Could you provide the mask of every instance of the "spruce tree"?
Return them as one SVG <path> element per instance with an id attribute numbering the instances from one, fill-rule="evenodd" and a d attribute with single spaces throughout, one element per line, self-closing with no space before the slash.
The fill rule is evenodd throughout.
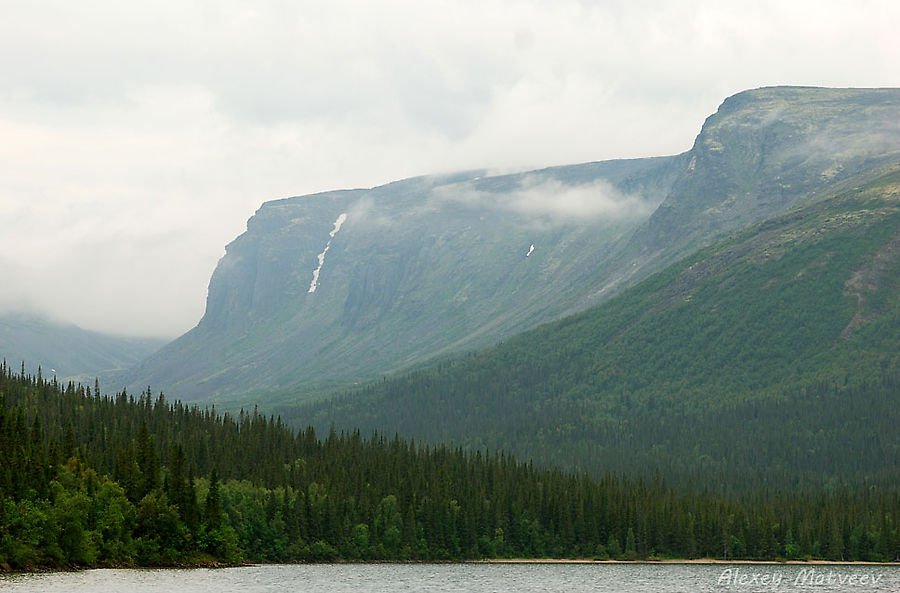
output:
<path id="1" fill-rule="evenodd" d="M 204 520 L 209 530 L 218 529 L 221 525 L 221 510 L 220 487 L 217 468 L 213 467 L 209 477 L 210 482 L 204 505 Z"/>

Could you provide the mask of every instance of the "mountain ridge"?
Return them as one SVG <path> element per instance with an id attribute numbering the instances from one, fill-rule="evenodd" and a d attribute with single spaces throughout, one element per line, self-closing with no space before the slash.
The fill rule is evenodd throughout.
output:
<path id="1" fill-rule="evenodd" d="M 899 478 L 900 443 L 892 426 L 899 421 L 896 396 L 900 378 L 900 162 L 838 192 L 743 230 L 685 258 L 599 306 L 526 332 L 494 347 L 460 359 L 297 408 L 279 407 L 280 415 L 291 422 L 340 429 L 350 427 L 479 449 L 506 450 L 537 463 L 597 473 L 610 470 L 651 475 L 658 471 L 670 479 L 733 488 L 749 483 L 788 486 L 852 483 L 893 484 Z"/>
<path id="2" fill-rule="evenodd" d="M 722 236 L 818 198 L 845 181 L 900 157 L 900 90 L 769 87 L 735 94 L 705 121 L 691 150 L 679 155 L 587 163 L 502 176 L 477 171 L 402 180 L 374 188 L 327 192 L 266 202 L 248 222 L 248 230 L 230 243 L 210 282 L 207 310 L 197 327 L 114 381 L 134 387 L 152 383 L 187 400 L 205 399 L 233 404 L 315 397 L 335 386 L 370 380 L 437 357 L 484 347 L 541 323 L 578 312 L 596 304 Z M 338 233 L 331 235 L 340 216 L 347 216 Z M 319 281 L 315 294 L 309 294 L 311 281 Z M 536 252 L 525 258 L 531 244 Z"/>
<path id="3" fill-rule="evenodd" d="M 529 298 L 516 303 L 515 293 L 524 289 L 536 293 L 565 294 L 583 272 L 571 259 L 587 263 L 592 255 L 577 250 L 598 237 L 607 245 L 620 241 L 636 219 L 628 208 L 643 208 L 642 199 L 630 197 L 645 188 L 634 172 L 650 171 L 646 186 L 667 184 L 667 168 L 683 156 L 583 164 L 487 178 L 478 175 L 413 178 L 367 190 L 346 190 L 266 202 L 248 223 L 248 231 L 230 243 L 211 280 L 206 312 L 199 325 L 142 365 L 147 367 L 162 359 L 163 371 L 141 375 L 140 365 L 132 374 L 131 386 L 149 383 L 188 398 L 207 387 L 216 390 L 214 373 L 200 377 L 200 389 L 183 388 L 178 379 L 229 365 L 229 381 L 246 367 L 245 386 L 262 365 L 272 372 L 271 357 L 282 360 L 279 366 L 292 364 L 277 349 L 289 349 L 300 353 L 293 362 L 301 367 L 308 348 L 320 348 L 319 357 L 329 361 L 341 356 L 374 370 L 359 378 L 371 378 L 402 365 L 419 362 L 456 345 L 489 345 L 498 334 L 488 328 L 497 325 L 505 336 L 528 325 L 515 317 L 546 319 L 541 309 L 560 309 L 554 299 Z M 623 207 L 601 221 L 602 213 L 588 212 L 589 225 L 569 218 L 564 211 L 530 212 L 533 186 L 582 187 L 585 179 L 598 180 L 597 169 L 606 175 L 599 190 L 617 194 L 608 202 L 611 208 Z M 408 341 L 394 356 L 378 358 L 386 339 L 380 335 L 385 325 Z M 318 289 L 310 294 L 310 281 L 325 246 Z M 232 359 L 230 352 L 242 349 L 260 349 L 251 357 Z M 486 280 L 505 282 L 504 294 L 497 298 Z M 348 216 L 335 237 L 328 237 L 342 213 Z M 469 302 L 486 309 L 473 320 Z M 334 333 L 338 336 L 312 345 L 309 340 Z M 531 243 L 538 244 L 535 256 L 524 257 Z M 558 280 L 559 269 L 567 270 L 570 281 Z M 573 199 L 579 208 L 585 200 L 576 193 Z M 305 265 L 297 262 L 298 252 L 307 258 Z M 575 178 L 575 186 L 556 177 Z M 662 199 L 660 190 L 649 201 Z M 415 318 L 420 325 L 406 329 Z M 210 347 L 223 334 L 228 337 Z"/>

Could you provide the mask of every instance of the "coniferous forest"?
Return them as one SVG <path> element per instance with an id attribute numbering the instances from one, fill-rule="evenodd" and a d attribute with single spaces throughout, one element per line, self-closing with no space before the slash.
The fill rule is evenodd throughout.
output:
<path id="1" fill-rule="evenodd" d="M 598 306 L 516 335 L 491 348 L 438 361 L 316 401 L 276 408 L 286 422 L 394 432 L 416 439 L 510 452 L 544 467 L 560 467 L 600 476 L 609 470 L 646 478 L 660 472 L 675 487 L 703 485 L 725 494 L 765 488 L 818 488 L 829 484 L 872 485 L 895 489 L 900 482 L 900 406 L 900 167 L 891 172 L 736 233 L 685 258 Z"/>
<path id="2" fill-rule="evenodd" d="M 595 477 L 533 467 L 500 453 L 413 444 L 396 436 L 328 433 L 323 439 L 312 429 L 294 431 L 277 419 L 254 412 L 231 415 L 172 402 L 152 393 L 103 395 L 97 389 L 15 372 L 3 362 L 0 371 L 0 562 L 11 568 L 130 565 L 193 565 L 217 563 L 358 560 L 452 560 L 512 557 L 574 557 L 604 559 L 691 558 L 894 560 L 900 556 L 900 497 L 896 491 L 877 487 L 746 491 L 739 495 L 670 487 L 660 477 L 637 480 L 609 473 Z"/>

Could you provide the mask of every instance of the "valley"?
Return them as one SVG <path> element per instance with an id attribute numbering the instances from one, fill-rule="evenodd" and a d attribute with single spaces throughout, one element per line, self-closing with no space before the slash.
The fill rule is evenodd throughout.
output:
<path id="1" fill-rule="evenodd" d="M 508 558 L 795 560 L 895 562 L 900 556 L 900 436 L 900 94 L 900 90 L 770 87 L 730 96 L 704 123 L 690 150 L 673 156 L 595 162 L 514 173 L 479 170 L 411 178 L 372 188 L 342 190 L 265 202 L 226 250 L 210 279 L 206 310 L 196 327 L 168 344 L 105 336 L 35 318 L 8 316 L 0 324 L 0 536 L 0 567 L 18 569 L 100 566 L 216 566 L 246 562 L 439 561 Z"/>

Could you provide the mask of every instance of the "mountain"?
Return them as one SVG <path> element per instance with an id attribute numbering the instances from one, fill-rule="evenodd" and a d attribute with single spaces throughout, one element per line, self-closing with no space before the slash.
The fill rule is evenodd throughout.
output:
<path id="1" fill-rule="evenodd" d="M 367 190 L 340 191 L 268 202 L 249 220 L 247 232 L 231 243 L 211 279 L 206 312 L 197 327 L 117 379 L 121 384 L 140 387 L 151 383 L 188 400 L 206 399 L 237 404 L 258 400 L 266 404 L 315 397 L 333 388 L 364 382 L 444 356 L 488 346 L 538 324 L 589 308 L 728 233 L 816 199 L 842 183 L 900 159 L 900 91 L 893 89 L 829 89 L 778 87 L 743 92 L 728 99 L 704 124 L 691 150 L 677 156 L 583 164 L 510 175 L 493 175 L 484 171 L 410 179 Z"/>
<path id="2" fill-rule="evenodd" d="M 753 226 L 681 260 L 600 306 L 520 335 L 486 351 L 346 394 L 329 401 L 280 410 L 281 416 L 296 424 L 348 427 L 491 450 L 506 450 L 541 464 L 575 468 L 598 474 L 609 470 L 652 475 L 657 471 L 673 480 L 722 488 L 822 486 L 846 483 L 895 486 L 900 478 L 900 438 L 895 428 L 900 419 L 900 160 L 824 190 L 815 201 Z"/>
<path id="3" fill-rule="evenodd" d="M 165 344 L 165 340 L 150 338 L 134 338 L 113 336 L 82 329 L 74 325 L 53 322 L 39 316 L 19 313 L 0 314 L 0 357 L 4 358 L 11 367 L 23 361 L 29 371 L 36 373 L 39 366 L 45 376 L 56 375 L 61 379 L 89 381 L 112 371 L 120 371 L 138 362 Z"/>
<path id="4" fill-rule="evenodd" d="M 621 266 L 608 277 L 613 287 L 623 278 L 644 277 L 725 235 L 817 198 L 835 184 L 900 159 L 900 89 L 838 89 L 799 87 L 769 87 L 742 92 L 726 99 L 715 113 L 707 119 L 688 154 L 687 167 L 675 181 L 668 196 L 632 236 L 626 248 L 618 256 Z"/>
<path id="5" fill-rule="evenodd" d="M 340 191 L 268 202 L 248 221 L 248 230 L 229 245 L 210 282 L 206 311 L 198 326 L 131 370 L 121 383 L 138 387 L 150 384 L 185 399 L 225 398 L 304 385 L 306 389 L 371 379 L 444 353 L 483 346 L 559 315 L 586 295 L 591 279 L 662 200 L 686 161 L 679 156 L 593 163 L 505 175 L 478 172 L 410 179 L 367 190 Z"/>

